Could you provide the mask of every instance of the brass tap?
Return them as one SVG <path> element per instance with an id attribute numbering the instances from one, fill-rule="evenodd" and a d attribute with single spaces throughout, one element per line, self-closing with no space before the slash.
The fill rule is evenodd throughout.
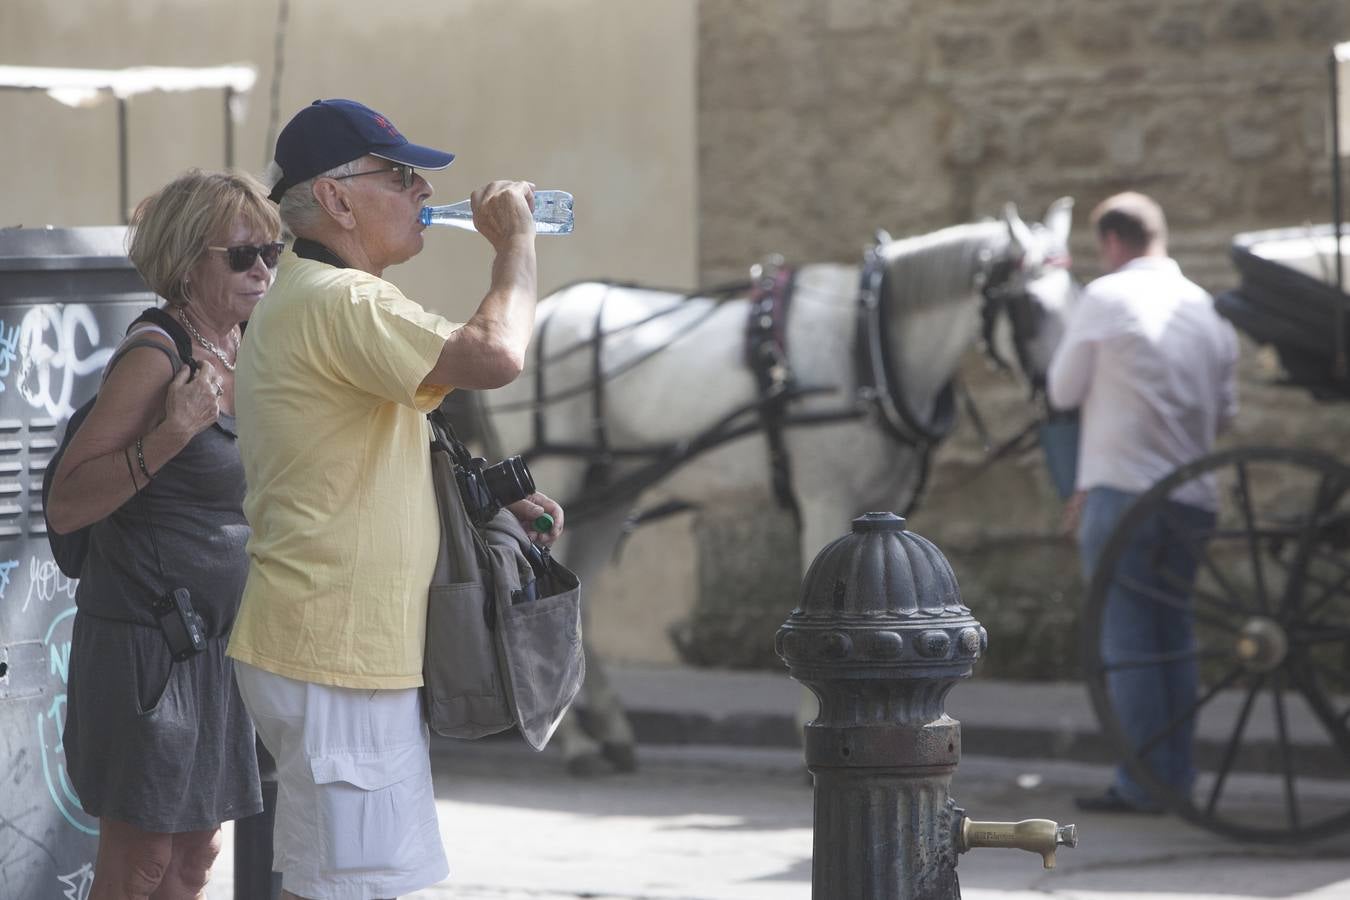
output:
<path id="1" fill-rule="evenodd" d="M 1016 848 L 1038 853 L 1042 856 L 1045 869 L 1054 869 L 1056 848 L 1060 846 L 1077 847 L 1076 824 L 1061 825 L 1048 819 L 1029 819 L 1016 822 L 979 822 L 963 816 L 959 829 L 958 852 L 965 852 L 975 847 Z"/>

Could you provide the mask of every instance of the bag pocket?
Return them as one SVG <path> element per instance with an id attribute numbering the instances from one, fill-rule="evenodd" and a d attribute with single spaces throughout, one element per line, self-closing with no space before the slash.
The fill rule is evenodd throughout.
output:
<path id="1" fill-rule="evenodd" d="M 427 628 L 423 673 L 428 723 L 435 732 L 446 737 L 473 739 L 505 730 L 514 723 L 504 702 L 505 693 L 498 671 L 494 637 L 488 623 L 486 592 L 477 581 L 446 585 L 432 585 L 428 595 Z"/>
<path id="2" fill-rule="evenodd" d="M 320 794 L 317 812 L 321 854 L 328 869 L 347 872 L 406 868 L 411 839 L 425 818 L 426 794 L 429 789 L 425 784 L 426 747 L 415 745 L 369 752 L 334 752 L 310 757 L 311 772 Z"/>
<path id="3" fill-rule="evenodd" d="M 518 726 L 523 737 L 535 750 L 542 750 L 579 690 L 585 673 L 584 656 L 581 643 L 580 587 L 574 586 L 568 590 L 527 603 L 503 606 L 498 613 L 498 637 Z"/>

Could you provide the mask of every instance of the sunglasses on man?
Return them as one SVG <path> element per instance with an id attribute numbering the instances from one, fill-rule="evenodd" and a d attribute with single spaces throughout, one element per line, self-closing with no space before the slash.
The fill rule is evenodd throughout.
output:
<path id="1" fill-rule="evenodd" d="M 336 180 L 342 180 L 369 175 L 386 174 L 392 174 L 398 176 L 401 185 L 400 190 L 406 190 L 412 186 L 416 171 L 414 167 L 401 164 L 394 164 L 388 167 L 337 176 L 329 176 Z"/>
<path id="2" fill-rule="evenodd" d="M 231 270 L 237 273 L 248 272 L 260 256 L 267 268 L 273 269 L 277 266 L 280 252 L 284 249 L 284 242 L 269 242 L 256 245 L 238 245 L 226 247 L 216 246 L 209 246 L 205 249 L 226 253 L 228 264 Z"/>

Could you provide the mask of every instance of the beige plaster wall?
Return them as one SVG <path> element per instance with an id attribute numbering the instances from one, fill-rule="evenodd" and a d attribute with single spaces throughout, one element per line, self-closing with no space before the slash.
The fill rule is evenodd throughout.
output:
<path id="1" fill-rule="evenodd" d="M 74 0 L 7 0 L 0 4 L 0 62 L 9 65 L 103 68 L 253 64 L 260 75 L 236 130 L 236 165 L 258 173 L 271 154 L 267 145 L 271 92 L 279 86 L 279 128 L 296 110 L 317 97 L 351 96 L 385 113 L 413 140 L 455 151 L 459 157 L 449 169 L 431 177 L 439 202 L 458 200 L 492 177 L 524 178 L 576 194 L 577 231 L 570 237 L 539 240 L 541 289 L 580 278 L 606 276 L 683 285 L 695 281 L 695 2 L 689 0 L 407 0 L 392 6 L 347 0 L 290 0 L 284 34 L 282 70 L 273 72 L 279 0 Z M 114 224 L 119 222 L 115 103 L 71 110 L 38 93 L 0 91 L 0 116 L 6 136 L 0 154 L 0 226 Z M 134 202 L 186 167 L 224 165 L 221 91 L 141 95 L 129 101 L 130 198 Z M 487 285 L 488 246 L 474 235 L 448 229 L 428 235 L 425 253 L 391 274 L 414 297 L 446 314 L 468 315 Z"/>

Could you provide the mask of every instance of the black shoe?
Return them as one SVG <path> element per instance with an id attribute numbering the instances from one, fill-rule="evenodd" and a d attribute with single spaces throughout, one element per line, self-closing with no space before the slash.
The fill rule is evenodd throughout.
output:
<path id="1" fill-rule="evenodd" d="M 1157 815 L 1166 812 L 1163 807 L 1154 804 L 1140 805 L 1131 802 L 1119 794 L 1114 787 L 1109 787 L 1100 795 L 1075 797 L 1075 804 L 1078 809 L 1091 812 L 1126 813 Z"/>

